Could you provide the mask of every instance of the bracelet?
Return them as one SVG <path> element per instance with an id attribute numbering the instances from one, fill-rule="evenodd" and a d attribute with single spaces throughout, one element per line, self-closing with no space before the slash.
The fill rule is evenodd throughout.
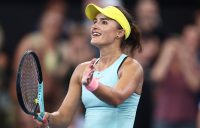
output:
<path id="1" fill-rule="evenodd" d="M 91 84 L 89 84 L 85 86 L 88 90 L 92 92 L 96 90 L 98 88 L 99 84 L 99 79 L 95 78 L 93 78 L 90 83 Z"/>

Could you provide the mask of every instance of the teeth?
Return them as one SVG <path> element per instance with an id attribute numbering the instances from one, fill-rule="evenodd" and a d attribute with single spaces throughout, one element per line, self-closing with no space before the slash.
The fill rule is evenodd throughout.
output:
<path id="1" fill-rule="evenodd" d="M 100 36 L 102 34 L 95 32 L 93 32 L 92 35 L 95 36 Z"/>

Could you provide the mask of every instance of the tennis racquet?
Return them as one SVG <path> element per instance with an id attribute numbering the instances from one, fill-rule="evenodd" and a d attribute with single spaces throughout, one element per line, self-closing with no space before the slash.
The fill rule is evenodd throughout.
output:
<path id="1" fill-rule="evenodd" d="M 43 85 L 43 81 L 41 68 L 39 60 L 35 52 L 34 52 L 30 50 L 26 51 L 22 57 L 18 68 L 16 84 L 16 89 L 17 93 L 18 101 L 21 107 L 24 112 L 30 115 L 32 115 L 38 120 L 42 122 L 43 117 L 45 113 L 44 100 Z M 50 126 L 46 127 L 49 128 L 49 127 Z"/>

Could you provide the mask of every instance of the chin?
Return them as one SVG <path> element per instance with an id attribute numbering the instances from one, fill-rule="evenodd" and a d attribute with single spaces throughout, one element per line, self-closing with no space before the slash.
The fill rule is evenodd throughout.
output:
<path id="1" fill-rule="evenodd" d="M 91 44 L 95 46 L 98 46 L 99 43 L 95 42 L 96 41 L 91 40 Z"/>
<path id="2" fill-rule="evenodd" d="M 91 40 L 91 44 L 96 45 L 94 44 L 99 44 L 99 41 L 95 40 L 97 39 L 92 38 Z"/>

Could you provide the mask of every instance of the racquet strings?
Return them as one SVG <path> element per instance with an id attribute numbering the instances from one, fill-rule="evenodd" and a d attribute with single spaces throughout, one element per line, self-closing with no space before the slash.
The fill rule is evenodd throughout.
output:
<path id="1" fill-rule="evenodd" d="M 37 103 L 38 85 L 38 79 L 39 75 L 37 65 L 35 60 L 32 54 L 27 54 L 24 59 L 23 63 L 21 67 L 21 73 L 20 86 L 24 103 L 25 106 L 28 111 L 32 113 L 36 113 L 37 105 L 38 107 Z"/>

